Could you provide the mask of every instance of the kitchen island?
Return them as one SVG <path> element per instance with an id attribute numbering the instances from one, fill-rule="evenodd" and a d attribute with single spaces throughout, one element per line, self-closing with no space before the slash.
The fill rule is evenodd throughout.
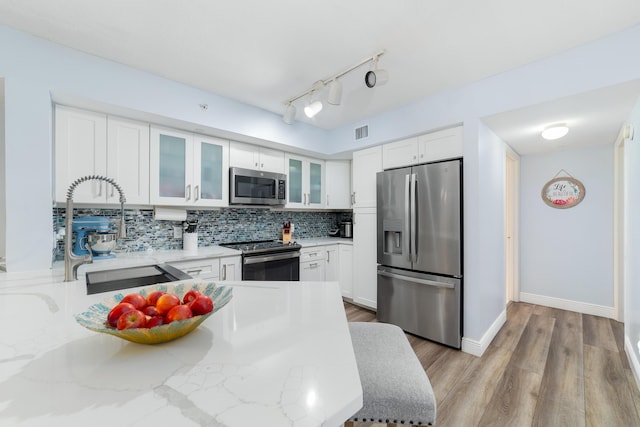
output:
<path id="1" fill-rule="evenodd" d="M 92 332 L 75 323 L 74 315 L 118 292 L 87 295 L 84 280 L 62 284 L 62 274 L 53 270 L 48 272 L 5 274 L 0 279 L 0 426 L 92 425 L 125 426 L 338 426 L 362 406 L 362 391 L 339 288 L 335 282 L 224 282 L 219 284 L 233 287 L 233 299 L 190 334 L 175 341 L 151 346 L 132 343 L 109 335 Z"/>

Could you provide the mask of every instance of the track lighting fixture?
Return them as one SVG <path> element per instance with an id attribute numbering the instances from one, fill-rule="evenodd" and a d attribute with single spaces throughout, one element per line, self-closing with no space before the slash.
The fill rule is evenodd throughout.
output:
<path id="1" fill-rule="evenodd" d="M 335 77 L 331 82 L 329 86 L 329 91 L 327 101 L 329 104 L 336 105 L 340 105 L 341 101 L 342 91 L 342 85 L 340 81 Z"/>
<path id="2" fill-rule="evenodd" d="M 283 121 L 287 124 L 292 124 L 295 118 L 296 110 L 295 106 L 290 102 L 287 105 L 285 112 L 283 116 Z"/>
<path id="3" fill-rule="evenodd" d="M 385 70 L 378 70 L 378 56 L 374 56 L 373 61 L 373 70 L 369 71 L 365 74 L 365 83 L 367 87 L 372 88 L 377 85 L 384 85 L 388 80 L 388 72 Z"/>
<path id="4" fill-rule="evenodd" d="M 319 81 L 314 84 L 309 95 L 309 100 L 308 104 L 304 108 L 305 115 L 309 118 L 313 118 L 317 114 L 323 109 L 323 104 L 319 98 L 320 94 L 325 85 L 323 81 Z"/>
<path id="5" fill-rule="evenodd" d="M 378 52 L 374 55 L 335 75 L 323 80 L 317 81 L 311 88 L 299 95 L 291 98 L 285 101 L 286 108 L 283 117 L 283 121 L 288 124 L 292 124 L 295 118 L 296 109 L 293 103 L 307 95 L 309 96 L 309 100 L 304 110 L 306 116 L 312 118 L 322 110 L 323 106 L 322 101 L 319 99 L 324 88 L 327 84 L 328 88 L 327 102 L 332 105 L 341 105 L 342 85 L 339 79 L 346 74 L 367 63 L 373 61 L 373 70 L 368 72 L 365 77 L 365 81 L 368 87 L 385 84 L 388 79 L 388 73 L 384 70 L 378 70 L 377 66 L 378 58 L 385 53 L 384 50 Z"/>

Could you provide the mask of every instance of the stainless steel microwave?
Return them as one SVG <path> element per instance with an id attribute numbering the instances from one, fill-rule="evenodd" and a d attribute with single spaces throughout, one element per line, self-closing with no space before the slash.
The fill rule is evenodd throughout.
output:
<path id="1" fill-rule="evenodd" d="M 286 175 L 277 173 L 261 171 L 233 167 L 229 169 L 230 177 L 230 183 L 229 204 L 234 205 L 284 205 L 286 202 Z"/>

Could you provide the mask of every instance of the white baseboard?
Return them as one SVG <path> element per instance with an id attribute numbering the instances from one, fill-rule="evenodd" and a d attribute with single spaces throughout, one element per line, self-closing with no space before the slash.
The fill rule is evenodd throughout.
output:
<path id="1" fill-rule="evenodd" d="M 587 303 L 540 295 L 521 292 L 520 295 L 520 301 L 523 302 L 551 307 L 586 314 L 615 319 L 614 307 L 610 307 Z"/>
<path id="2" fill-rule="evenodd" d="M 640 362 L 637 357 L 635 349 L 632 343 L 627 335 L 625 333 L 625 351 L 627 355 L 628 361 L 629 359 L 631 369 L 634 375 L 638 388 L 640 388 Z"/>
<path id="3" fill-rule="evenodd" d="M 506 321 L 506 309 L 504 309 L 492 324 L 489 329 L 485 332 L 480 341 L 473 340 L 463 337 L 462 340 L 462 351 L 478 357 L 481 357 Z"/>

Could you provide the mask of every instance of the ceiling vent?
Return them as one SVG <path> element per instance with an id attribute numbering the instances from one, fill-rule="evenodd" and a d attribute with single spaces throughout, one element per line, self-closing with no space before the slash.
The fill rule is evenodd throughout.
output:
<path id="1" fill-rule="evenodd" d="M 355 129 L 355 141 L 359 140 L 364 139 L 368 137 L 368 124 L 363 126 Z"/>

